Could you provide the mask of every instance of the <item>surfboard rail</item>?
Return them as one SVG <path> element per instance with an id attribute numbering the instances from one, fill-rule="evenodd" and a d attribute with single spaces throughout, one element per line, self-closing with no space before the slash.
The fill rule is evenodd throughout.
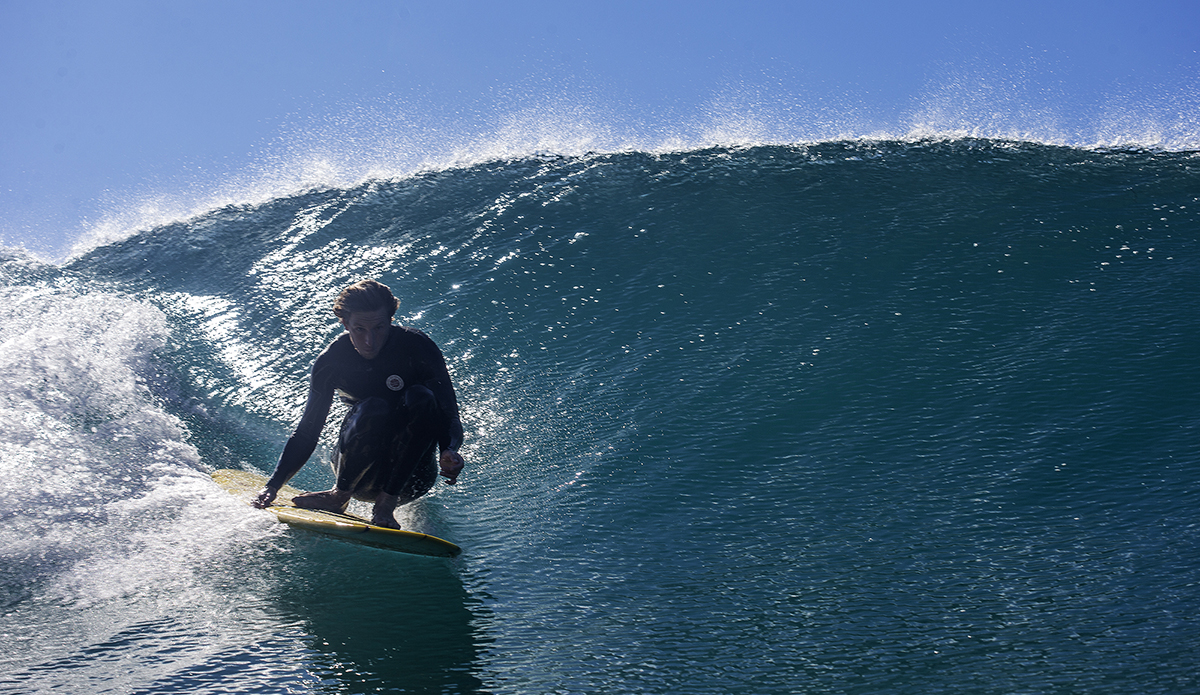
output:
<path id="1" fill-rule="evenodd" d="M 418 555 L 451 558 L 461 554 L 461 548 L 452 542 L 427 534 L 401 529 L 393 529 L 374 525 L 365 519 L 349 514 L 298 508 L 290 500 L 305 491 L 286 485 L 280 490 L 276 501 L 265 510 L 271 513 L 280 521 L 294 527 L 373 547 Z M 225 490 L 251 504 L 253 498 L 264 486 L 266 478 L 260 474 L 242 470 L 220 469 L 211 474 L 214 481 Z"/>

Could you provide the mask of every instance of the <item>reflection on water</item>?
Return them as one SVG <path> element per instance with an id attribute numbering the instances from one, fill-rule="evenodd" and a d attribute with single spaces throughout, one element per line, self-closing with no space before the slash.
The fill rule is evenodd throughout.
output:
<path id="1" fill-rule="evenodd" d="M 450 561 L 412 556 L 364 547 L 308 534 L 295 534 L 295 553 L 274 568 L 273 601 L 280 611 L 283 623 L 294 619 L 304 624 L 307 645 L 312 651 L 308 670 L 316 677 L 336 683 L 337 692 L 359 692 L 391 689 L 420 692 L 478 692 L 481 688 L 475 661 L 481 647 L 476 618 L 479 601 L 469 596 Z"/>

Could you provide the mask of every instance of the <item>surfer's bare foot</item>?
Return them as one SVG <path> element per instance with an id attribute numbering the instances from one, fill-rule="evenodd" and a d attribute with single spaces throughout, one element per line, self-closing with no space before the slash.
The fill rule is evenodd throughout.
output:
<path id="1" fill-rule="evenodd" d="M 343 491 L 336 488 L 326 491 L 307 493 L 293 497 L 292 501 L 297 507 L 343 513 L 347 507 L 352 495 L 351 491 Z"/>
<path id="2" fill-rule="evenodd" d="M 397 495 L 390 495 L 382 492 L 377 495 L 374 506 L 371 524 L 387 528 L 400 529 L 400 525 L 396 520 L 394 516 L 394 512 L 398 499 Z"/>

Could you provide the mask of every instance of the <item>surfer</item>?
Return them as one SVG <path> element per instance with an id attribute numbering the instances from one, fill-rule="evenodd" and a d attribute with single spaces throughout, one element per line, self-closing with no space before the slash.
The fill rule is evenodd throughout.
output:
<path id="1" fill-rule="evenodd" d="M 313 365 L 307 402 L 301 420 L 286 444 L 273 473 L 253 503 L 261 509 L 270 506 L 281 488 L 303 467 L 315 449 L 329 412 L 335 391 L 351 406 L 341 425 L 339 438 L 331 462 L 337 477 L 334 489 L 295 496 L 293 503 L 298 507 L 343 512 L 352 498 L 374 503 L 372 524 L 398 529 L 394 509 L 429 492 L 440 473 L 453 485 L 465 463 L 458 451 L 464 437 L 456 397 L 441 350 L 427 335 L 416 329 L 391 324 L 399 302 L 387 286 L 373 280 L 363 280 L 342 290 L 332 309 L 346 331 L 320 354 Z M 433 455 L 435 448 L 441 452 L 436 466 Z"/>

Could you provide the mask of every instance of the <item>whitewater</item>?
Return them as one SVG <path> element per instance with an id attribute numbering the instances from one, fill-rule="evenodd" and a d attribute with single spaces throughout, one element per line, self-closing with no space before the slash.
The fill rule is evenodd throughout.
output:
<path id="1" fill-rule="evenodd" d="M 91 240 L 60 264 L 8 250 L 0 259 L 0 486 L 0 692 L 991 693 L 1185 693 L 1200 687 L 1200 528 L 1197 516 L 1200 319 L 1200 161 L 1194 148 L 1087 147 L 960 135 L 512 155 L 249 197 Z M 302 409 L 312 358 L 341 331 L 328 307 L 343 286 L 367 276 L 385 281 L 402 300 L 397 320 L 427 332 L 445 352 L 464 412 L 466 471 L 457 486 L 442 486 L 398 515 L 405 527 L 436 534 L 465 548 L 455 561 L 404 556 L 291 530 L 218 489 L 207 476 L 220 467 L 269 473 Z M 330 431 L 295 485 L 328 488 Z"/>

